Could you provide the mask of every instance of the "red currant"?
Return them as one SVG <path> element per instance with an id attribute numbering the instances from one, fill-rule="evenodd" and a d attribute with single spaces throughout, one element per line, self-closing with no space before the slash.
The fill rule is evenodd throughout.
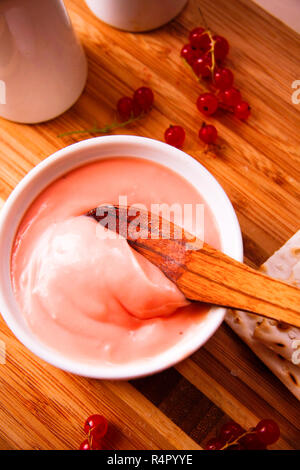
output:
<path id="1" fill-rule="evenodd" d="M 266 447 L 265 446 L 258 438 L 255 432 L 250 434 L 248 434 L 241 438 L 240 443 L 246 450 L 265 450 Z"/>
<path id="2" fill-rule="evenodd" d="M 237 106 L 242 100 L 241 94 L 240 91 L 235 88 L 230 88 L 220 93 L 219 97 L 224 104 L 228 106 L 233 107 Z"/>
<path id="3" fill-rule="evenodd" d="M 91 449 L 94 450 L 102 450 L 102 444 L 100 440 L 97 440 L 95 439 L 91 436 L 90 440 L 91 444 Z"/>
<path id="4" fill-rule="evenodd" d="M 194 52 L 191 45 L 189 44 L 185 44 L 182 48 L 180 52 L 181 57 L 186 60 L 188 64 L 192 65 L 193 61 L 195 60 L 194 53 Z"/>
<path id="5" fill-rule="evenodd" d="M 211 71 L 212 61 L 211 54 L 208 53 L 194 60 L 192 67 L 194 72 L 198 77 L 201 76 L 204 78 L 207 78 L 211 76 Z"/>
<path id="6" fill-rule="evenodd" d="M 210 93 L 204 93 L 199 96 L 197 100 L 197 106 L 200 112 L 207 116 L 214 114 L 218 108 L 218 100 L 216 96 L 214 94 Z"/>
<path id="7" fill-rule="evenodd" d="M 228 69 L 226 68 L 217 69 L 214 75 L 214 79 L 216 87 L 221 90 L 226 90 L 232 87 L 234 79 L 233 73 Z"/>
<path id="8" fill-rule="evenodd" d="M 90 445 L 88 440 L 86 440 L 88 439 L 84 440 L 81 444 L 79 448 L 79 450 L 91 450 Z"/>
<path id="9" fill-rule="evenodd" d="M 214 49 L 215 59 L 218 61 L 223 61 L 227 55 L 229 51 L 229 43 L 224 37 L 216 35 L 213 38 L 215 42 Z"/>
<path id="10" fill-rule="evenodd" d="M 199 131 L 199 137 L 203 142 L 207 144 L 211 144 L 215 142 L 217 138 L 218 132 L 217 134 L 217 129 L 212 125 L 206 125 L 204 122 L 203 124 Z"/>
<path id="11" fill-rule="evenodd" d="M 189 44 L 185 44 L 181 50 L 180 55 L 186 60 L 188 64 L 192 66 L 194 62 L 194 60 L 198 59 L 203 53 L 204 52 L 199 49 L 195 49 Z"/>
<path id="12" fill-rule="evenodd" d="M 200 27 L 198 27 L 194 28 L 194 29 L 190 31 L 189 36 L 189 41 L 192 42 L 194 37 L 201 36 L 204 32 L 205 31 L 204 28 Z"/>
<path id="13" fill-rule="evenodd" d="M 224 450 L 232 451 L 236 451 L 245 450 L 245 448 L 239 443 L 235 443 L 237 444 L 231 445 L 227 448 Z"/>
<path id="14" fill-rule="evenodd" d="M 279 427 L 276 422 L 270 419 L 263 419 L 257 424 L 256 429 L 256 433 L 259 440 L 259 441 L 265 445 L 269 445 L 273 444 L 279 439 L 280 435 L 280 431 Z"/>
<path id="15" fill-rule="evenodd" d="M 142 112 L 148 112 L 152 106 L 153 105 L 154 97 L 153 92 L 150 88 L 146 87 L 141 87 L 135 91 L 133 96 L 133 100 L 136 105 L 140 108 Z"/>
<path id="16" fill-rule="evenodd" d="M 189 36 L 191 46 L 194 48 L 202 50 L 204 52 L 208 51 L 210 49 L 211 41 L 209 35 L 203 31 L 201 33 L 201 27 L 197 32 L 197 27 L 196 30 L 195 30 L 190 33 L 190 38 Z"/>
<path id="17" fill-rule="evenodd" d="M 90 431 L 89 436 L 92 443 L 92 447 L 95 448 L 95 446 L 99 445 L 101 448 L 101 441 L 105 434 L 106 434 L 106 430 L 105 429 L 105 433 L 103 428 L 101 425 L 97 425 Z"/>
<path id="18" fill-rule="evenodd" d="M 237 423 L 233 421 L 231 421 L 223 425 L 220 431 L 220 440 L 225 443 L 234 441 L 236 439 L 244 433 L 243 428 Z"/>
<path id="19" fill-rule="evenodd" d="M 138 104 L 134 100 L 133 102 L 133 116 L 136 117 L 140 116 L 142 114 L 142 110 Z"/>
<path id="20" fill-rule="evenodd" d="M 222 444 L 218 439 L 214 438 L 208 441 L 205 447 L 206 450 L 220 450 L 222 446 Z"/>
<path id="21" fill-rule="evenodd" d="M 234 113 L 237 118 L 241 120 L 247 120 L 251 112 L 251 109 L 248 103 L 244 101 L 242 101 L 236 105 L 234 109 Z"/>
<path id="22" fill-rule="evenodd" d="M 117 104 L 117 109 L 119 114 L 121 118 L 125 121 L 129 120 L 132 115 L 133 111 L 133 102 L 132 98 L 128 97 L 121 97 Z"/>
<path id="23" fill-rule="evenodd" d="M 183 146 L 185 138 L 185 131 L 182 127 L 177 125 L 173 126 L 172 125 L 167 129 L 166 130 L 164 135 L 165 139 L 165 140 L 168 144 L 178 148 L 180 148 Z"/>
<path id="24" fill-rule="evenodd" d="M 84 432 L 91 435 L 92 430 L 97 430 L 96 433 L 98 439 L 102 438 L 106 433 L 108 428 L 108 422 L 105 417 L 98 414 L 94 414 L 94 415 L 89 416 L 85 422 L 84 427 Z"/>

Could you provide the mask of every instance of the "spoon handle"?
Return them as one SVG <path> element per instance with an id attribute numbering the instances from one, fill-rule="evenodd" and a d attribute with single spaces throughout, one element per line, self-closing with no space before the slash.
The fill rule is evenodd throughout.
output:
<path id="1" fill-rule="evenodd" d="M 205 245 L 201 250 L 189 252 L 185 268 L 177 281 L 177 285 L 187 298 L 235 308 L 255 313 L 300 327 L 300 289 L 269 277 L 256 270 L 234 260 L 222 253 Z"/>
<path id="2" fill-rule="evenodd" d="M 221 252 L 204 243 L 202 248 L 198 250 L 181 250 L 182 244 L 176 240 L 140 240 L 127 240 L 131 246 L 163 271 L 165 275 L 171 279 L 188 299 L 247 311 L 296 326 L 300 328 L 300 289 L 265 275 L 233 259 Z"/>

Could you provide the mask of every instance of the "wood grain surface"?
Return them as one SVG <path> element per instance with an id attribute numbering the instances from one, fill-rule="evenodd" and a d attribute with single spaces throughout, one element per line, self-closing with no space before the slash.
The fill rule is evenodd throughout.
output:
<path id="1" fill-rule="evenodd" d="M 236 83 L 252 106 L 252 116 L 245 125 L 221 113 L 209 121 L 217 124 L 221 147 L 217 154 L 205 152 L 197 137 L 202 119 L 194 105 L 201 88 L 181 62 L 179 52 L 191 28 L 202 23 L 198 12 L 199 0 L 191 0 L 180 16 L 167 26 L 148 34 L 131 34 L 118 31 L 105 25 L 95 18 L 82 0 L 65 0 L 73 23 L 84 46 L 89 62 L 89 75 L 87 85 L 80 99 L 67 113 L 52 121 L 39 125 L 22 125 L 0 120 L 0 196 L 3 202 L 21 178 L 36 164 L 58 149 L 89 136 L 58 138 L 58 134 L 74 129 L 103 124 L 115 120 L 115 103 L 120 96 L 129 94 L 143 84 L 153 87 L 156 99 L 154 109 L 147 117 L 119 133 L 142 135 L 162 140 L 164 131 L 170 123 L 184 125 L 188 135 L 184 150 L 202 163 L 220 182 L 233 202 L 243 231 L 246 260 L 249 265 L 256 266 L 261 264 L 298 229 L 300 208 L 299 191 L 300 126 L 299 107 L 291 102 L 292 82 L 300 78 L 299 59 L 300 37 L 249 0 L 201 0 L 201 6 L 211 30 L 227 37 L 231 46 L 228 64 L 235 74 Z M 173 368 L 154 376 L 126 383 L 91 380 L 65 373 L 39 360 L 19 343 L 0 319 L 0 339 L 6 343 L 7 363 L 0 366 L 0 449 L 76 449 L 84 438 L 81 424 L 89 413 L 99 412 L 105 414 L 112 424 L 104 446 L 111 449 L 199 449 L 230 416 L 245 427 L 253 426 L 261 417 L 272 417 L 280 424 L 282 435 L 274 449 L 300 449 L 300 407 L 298 402 L 226 325 L 222 326 L 206 345 L 190 358 Z"/>

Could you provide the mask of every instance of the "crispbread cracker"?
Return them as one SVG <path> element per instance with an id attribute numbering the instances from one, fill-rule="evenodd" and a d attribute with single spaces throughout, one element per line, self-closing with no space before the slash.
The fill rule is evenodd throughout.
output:
<path id="1" fill-rule="evenodd" d="M 300 348 L 300 329 L 286 324 L 282 324 L 275 321 L 264 318 L 264 320 L 260 317 L 253 334 L 254 338 L 258 340 L 262 343 L 267 347 L 291 362 L 292 362 L 293 356 L 295 356 L 295 348 L 293 348 L 293 343 L 295 346 L 295 340 L 299 340 L 299 350 Z"/>
<path id="2" fill-rule="evenodd" d="M 299 358 L 300 356 L 297 352 L 300 348 L 300 329 L 268 319 L 255 314 L 251 314 L 241 311 L 233 311 L 229 310 L 225 319 L 228 324 L 249 346 L 256 354 L 290 390 L 300 401 L 300 365 L 295 358 Z M 300 229 L 281 249 L 274 253 L 260 269 L 268 275 L 282 280 L 290 284 L 300 287 Z"/>

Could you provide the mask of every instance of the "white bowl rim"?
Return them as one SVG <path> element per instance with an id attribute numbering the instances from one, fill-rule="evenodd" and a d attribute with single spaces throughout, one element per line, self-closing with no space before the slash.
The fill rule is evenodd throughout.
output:
<path id="1" fill-rule="evenodd" d="M 225 308 L 212 306 L 207 315 L 211 317 L 205 328 L 204 336 L 200 341 L 195 337 L 193 341 L 184 347 L 180 348 L 180 342 L 156 356 L 128 363 L 107 365 L 75 361 L 48 347 L 20 325 L 10 307 L 8 297 L 12 295 L 12 291 L 5 292 L 1 269 L 0 274 L 0 308 L 1 314 L 10 329 L 22 344 L 37 356 L 49 363 L 65 371 L 92 378 L 107 379 L 131 379 L 153 374 L 172 366 L 189 356 L 202 346 L 214 333 L 223 321 L 226 312 Z M 161 151 L 167 153 L 170 159 L 184 160 L 192 168 L 202 173 L 210 182 L 221 196 L 230 217 L 232 243 L 231 248 L 227 254 L 239 261 L 243 261 L 243 243 L 239 223 L 231 202 L 221 186 L 208 170 L 195 159 L 184 152 L 160 141 L 144 137 L 129 135 L 115 135 L 90 138 L 70 145 L 55 152 L 30 170 L 11 193 L 0 212 L 0 253 L 2 246 L 8 244 L 7 240 L 3 240 L 8 218 L 16 208 L 21 195 L 31 182 L 52 166 L 57 165 L 68 156 L 93 148 L 98 150 L 101 146 L 117 144 L 124 146 L 128 145 L 141 146 L 157 152 Z M 27 209 L 31 204 L 31 202 L 26 205 L 26 209 L 18 219 L 17 227 Z M 61 173 L 66 173 L 72 169 L 84 164 L 84 159 L 80 163 Z M 53 179 L 42 187 L 44 188 L 51 184 Z M 177 171 L 182 176 L 189 181 L 188 177 Z M 33 198 L 33 200 L 38 196 L 39 191 Z M 100 156 L 94 160 L 105 158 Z M 8 242 L 12 244 L 14 237 Z M 202 195 L 199 187 L 198 192 Z M 93 160 L 88 159 L 86 163 Z M 8 275 L 10 280 L 10 271 Z"/>

